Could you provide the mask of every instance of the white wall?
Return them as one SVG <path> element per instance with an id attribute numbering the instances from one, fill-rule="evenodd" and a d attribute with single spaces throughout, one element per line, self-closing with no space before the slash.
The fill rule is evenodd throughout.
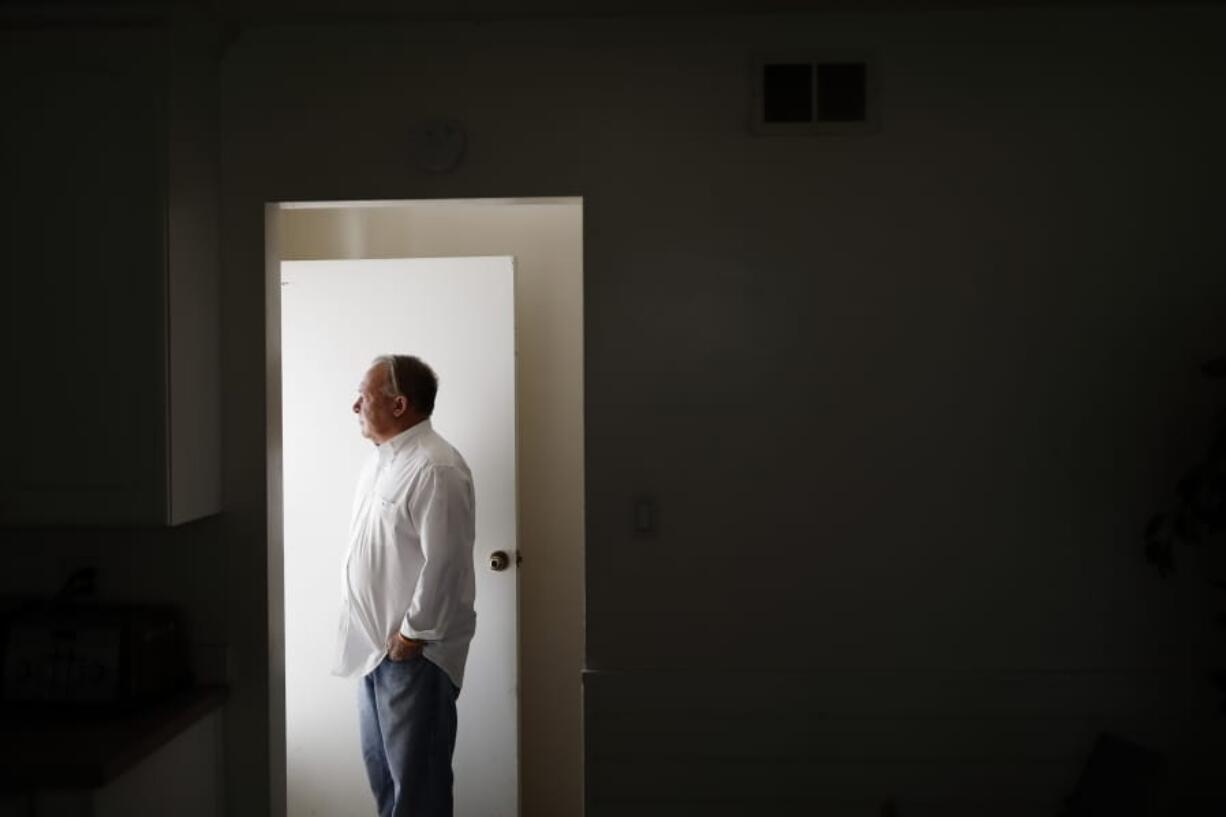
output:
<path id="1" fill-rule="evenodd" d="M 1218 8 L 1110 9 L 357 27 L 263 27 L 243 31 L 223 63 L 227 558 L 238 686 L 227 716 L 232 813 L 265 813 L 267 654 L 265 524 L 263 202 L 276 200 L 583 195 L 584 223 L 588 814 L 743 813 L 770 792 L 774 813 L 872 814 L 893 793 L 906 813 L 1048 814 L 1072 783 L 1095 731 L 1108 727 L 1170 750 L 1181 787 L 1209 786 L 1216 778 L 1205 750 L 1222 734 L 1198 672 L 1213 641 L 1195 560 L 1174 583 L 1161 584 L 1140 559 L 1138 531 L 1203 441 L 1216 399 L 1197 378 L 1197 363 L 1222 349 L 1226 240 L 1216 224 L 1226 120 L 1216 101 L 1226 63 L 1216 39 L 1226 17 Z M 875 53 L 883 87 L 882 133 L 866 139 L 752 139 L 744 126 L 745 69 L 752 52 L 791 48 L 850 48 Z M 450 176 L 416 171 L 405 150 L 411 124 L 438 114 L 465 119 L 471 134 L 468 161 Z M 643 491 L 658 498 L 662 528 L 653 540 L 630 535 L 630 500 Z M 525 815 L 568 815 L 569 802 L 527 789 Z"/>

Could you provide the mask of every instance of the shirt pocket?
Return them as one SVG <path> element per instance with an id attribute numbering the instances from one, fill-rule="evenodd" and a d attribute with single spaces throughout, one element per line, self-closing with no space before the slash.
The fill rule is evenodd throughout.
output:
<path id="1" fill-rule="evenodd" d="M 395 532 L 402 527 L 403 514 L 401 508 L 401 503 L 377 493 L 374 496 L 373 508 L 380 529 L 386 534 Z"/>

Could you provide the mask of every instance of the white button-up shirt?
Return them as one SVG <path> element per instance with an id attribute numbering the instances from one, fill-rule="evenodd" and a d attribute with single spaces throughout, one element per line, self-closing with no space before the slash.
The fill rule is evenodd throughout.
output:
<path id="1" fill-rule="evenodd" d="M 465 662 L 475 628 L 473 551 L 475 535 L 475 501 L 471 474 L 461 455 L 424 420 L 377 447 L 361 473 L 354 501 L 349 546 L 343 571 L 342 600 L 334 674 L 353 677 L 371 672 L 386 655 L 388 639 L 398 630 L 406 637 L 425 641 L 424 657 L 443 669 L 458 687 L 462 685 Z"/>

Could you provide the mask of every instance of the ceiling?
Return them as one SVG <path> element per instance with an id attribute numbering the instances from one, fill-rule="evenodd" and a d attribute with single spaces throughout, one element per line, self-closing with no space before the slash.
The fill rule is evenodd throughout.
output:
<path id="1" fill-rule="evenodd" d="M 314 23 L 447 20 L 481 20 L 635 16 L 677 16 L 819 12 L 829 13 L 1038 7 L 1169 6 L 1172 0 L 577 0 L 397 0 L 172 0 L 168 2 L 126 2 L 119 0 L 0 0 L 0 18 L 160 15 L 173 6 L 202 9 L 216 17 L 246 23 Z M 1187 5 L 1226 5 L 1226 0 L 1182 0 Z"/>
<path id="2" fill-rule="evenodd" d="M 656 16 L 689 16 L 703 14 L 762 14 L 808 12 L 861 12 L 1050 6 L 1171 5 L 1170 0 L 1135 0 L 1128 2 L 1114 0 L 577 0 L 453 0 L 449 2 L 430 2 L 424 0 L 252 0 L 205 0 L 222 16 L 241 19 L 268 18 L 282 20 L 324 20 L 374 18 L 412 20 L 441 19 L 507 19 L 553 17 Z"/>

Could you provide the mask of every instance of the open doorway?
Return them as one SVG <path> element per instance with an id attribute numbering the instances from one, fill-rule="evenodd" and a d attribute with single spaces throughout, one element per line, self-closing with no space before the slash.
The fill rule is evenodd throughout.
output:
<path id="1" fill-rule="evenodd" d="M 286 814 L 311 813 L 294 786 L 302 774 L 302 746 L 285 744 L 286 734 L 302 739 L 311 733 L 287 722 L 312 691 L 295 686 L 295 647 L 286 662 L 286 604 L 303 597 L 283 582 L 296 580 L 287 572 L 285 531 L 294 529 L 285 514 L 282 462 L 293 462 L 291 451 L 282 459 L 281 348 L 280 348 L 282 262 L 359 262 L 373 259 L 474 259 L 481 256 L 514 256 L 516 260 L 514 319 L 517 330 L 518 369 L 517 548 L 525 561 L 519 575 L 519 757 L 507 758 L 503 768 L 515 771 L 511 795 L 504 786 L 481 795 L 507 801 L 504 808 L 491 811 L 488 798 L 479 813 L 508 815 L 527 813 L 580 814 L 582 807 L 581 673 L 583 660 L 582 202 L 576 199 L 280 203 L 268 207 L 270 612 L 274 685 L 273 774 L 285 780 Z M 466 817 L 460 805 L 480 802 L 479 789 L 488 789 L 491 776 L 467 774 L 457 762 L 457 816 Z M 465 708 L 478 714 L 488 702 L 467 698 L 473 688 L 468 679 L 461 700 L 461 744 L 456 759 L 463 752 Z M 332 631 L 318 634 L 321 649 L 331 652 Z M 477 570 L 491 548 L 478 543 Z M 355 815 L 369 813 L 369 801 L 355 802 Z M 347 512 L 350 496 L 337 497 Z"/>

